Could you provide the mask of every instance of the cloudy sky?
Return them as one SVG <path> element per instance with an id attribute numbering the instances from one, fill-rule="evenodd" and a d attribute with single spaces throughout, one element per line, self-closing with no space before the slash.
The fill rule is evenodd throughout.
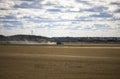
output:
<path id="1" fill-rule="evenodd" d="M 6 35 L 25 34 L 31 34 L 52 37 L 68 36 L 77 37 L 96 37 L 97 36 L 102 37 L 100 36 L 109 37 L 120 37 L 120 0 L 0 0 L 0 35 Z"/>

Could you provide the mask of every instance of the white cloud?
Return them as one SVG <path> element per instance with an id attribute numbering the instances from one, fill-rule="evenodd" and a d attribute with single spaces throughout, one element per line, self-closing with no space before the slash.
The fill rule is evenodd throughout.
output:
<path id="1" fill-rule="evenodd" d="M 1 0 L 0 4 L 0 8 L 8 9 L 12 9 L 10 8 L 15 5 L 14 1 L 10 0 Z"/>
<path id="2" fill-rule="evenodd" d="M 120 23 L 119 22 L 120 18 L 120 14 L 115 12 L 117 10 L 120 8 L 118 5 L 113 5 L 110 3 L 115 2 L 120 2 L 119 0 L 93 0 L 95 1 L 87 0 L 45 0 L 41 1 L 37 0 L 32 1 L 22 0 L 14 0 L 16 1 L 10 0 L 1 0 L 0 3 L 0 22 L 0 34 L 7 34 L 5 35 L 12 34 L 23 33 L 22 31 L 27 34 L 29 34 L 30 30 L 33 29 L 35 30 L 35 34 L 46 36 L 89 36 L 95 36 L 99 35 L 100 37 L 101 35 L 108 36 L 119 36 Z M 19 28 L 13 31 L 14 30 L 7 30 L 3 29 L 5 24 L 8 24 L 12 26 L 15 26 L 17 25 L 13 22 L 16 21 L 20 22 L 17 26 L 22 27 L 23 27 L 23 29 Z M 3 18 L 9 15 L 10 16 L 14 16 L 15 18 L 16 19 L 8 18 Z M 106 26 L 110 29 L 99 29 L 102 27 L 106 27 Z M 10 21 L 9 23 L 2 21 Z M 96 34 L 98 35 L 93 35 L 95 34 L 94 32 L 98 33 Z M 95 26 L 98 25 L 100 26 Z"/>

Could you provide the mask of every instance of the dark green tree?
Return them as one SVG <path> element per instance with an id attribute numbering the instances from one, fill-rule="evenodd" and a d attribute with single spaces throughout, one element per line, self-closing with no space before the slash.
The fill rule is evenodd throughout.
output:
<path id="1" fill-rule="evenodd" d="M 57 40 L 57 45 L 62 45 L 62 42 L 58 41 Z"/>

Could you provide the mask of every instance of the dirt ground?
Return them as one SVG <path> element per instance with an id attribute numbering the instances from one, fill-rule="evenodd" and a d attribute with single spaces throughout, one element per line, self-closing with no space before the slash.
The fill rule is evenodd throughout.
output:
<path id="1" fill-rule="evenodd" d="M 112 46 L 102 46 L 102 45 L 95 47 L 97 46 L 30 46 L 6 45 L 0 45 L 0 79 L 120 79 L 120 47 L 118 46 L 114 47 L 116 46 L 110 47 Z"/>

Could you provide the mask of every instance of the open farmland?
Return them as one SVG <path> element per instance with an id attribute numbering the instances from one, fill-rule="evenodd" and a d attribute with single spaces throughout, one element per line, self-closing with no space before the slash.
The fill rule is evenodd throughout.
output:
<path id="1" fill-rule="evenodd" d="M 105 46 L 99 45 L 88 46 L 90 45 L 75 46 L 28 46 L 20 45 L 22 46 L 14 45 L 0 45 L 0 79 L 120 79 L 120 47 L 118 44 L 117 46 L 113 45 L 103 45 Z"/>

